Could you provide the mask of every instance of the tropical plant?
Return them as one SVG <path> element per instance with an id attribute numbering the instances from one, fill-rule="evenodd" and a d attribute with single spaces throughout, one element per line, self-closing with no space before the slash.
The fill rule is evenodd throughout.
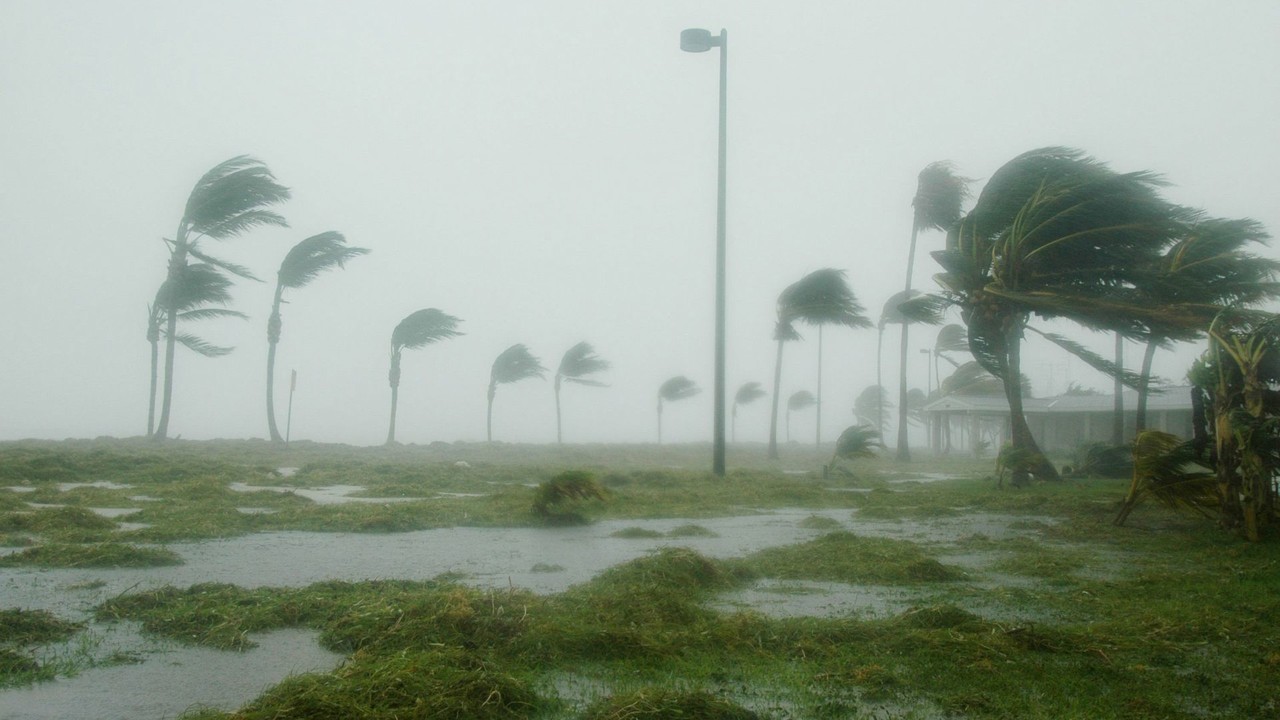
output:
<path id="1" fill-rule="evenodd" d="M 587 520 L 578 510 L 581 505 L 592 500 L 604 502 L 609 496 L 591 472 L 576 470 L 570 470 L 559 474 L 538 486 L 532 506 L 533 513 L 548 524 L 563 525 L 575 525 L 586 524 Z"/>
<path id="2" fill-rule="evenodd" d="M 1148 496 L 1173 509 L 1190 510 L 1210 518 L 1219 503 L 1215 473 L 1210 465 L 1205 464 L 1205 456 L 1196 450 L 1195 443 L 1161 431 L 1145 430 L 1136 436 L 1132 450 L 1132 476 L 1130 488 L 1114 521 L 1114 525 L 1123 525 L 1138 503 Z"/>
<path id="3" fill-rule="evenodd" d="M 604 383 L 589 378 L 589 376 L 610 369 L 610 363 L 597 355 L 591 345 L 584 341 L 576 344 L 565 352 L 555 375 L 554 388 L 556 410 L 557 442 L 562 444 L 560 391 L 562 382 L 570 383 L 593 387 L 605 387 Z"/>
<path id="4" fill-rule="evenodd" d="M 893 324 L 903 325 L 914 321 L 902 313 L 901 306 L 907 301 L 922 294 L 912 289 L 895 293 L 884 304 L 877 325 L 877 346 L 876 383 L 879 387 L 883 384 L 882 374 L 883 341 L 885 331 L 888 325 Z M 881 396 L 882 405 L 879 409 L 874 425 L 883 431 L 884 427 L 883 411 L 888 402 L 888 396 Z"/>
<path id="5" fill-rule="evenodd" d="M 822 327 L 828 324 L 842 325 L 853 328 L 872 327 L 871 321 L 864 316 L 864 310 L 845 280 L 843 271 L 831 268 L 824 268 L 810 273 L 783 290 L 777 301 L 777 319 L 773 338 L 778 342 L 771 418 L 769 457 L 777 459 L 777 416 L 781 375 L 781 365 L 784 342 L 801 339 L 794 323 L 801 322 L 817 326 L 819 330 L 818 371 L 817 392 L 814 397 L 818 408 L 817 438 L 820 443 L 821 430 Z"/>
<path id="6" fill-rule="evenodd" d="M 416 311 L 405 317 L 394 329 L 391 338 L 390 368 L 388 377 L 391 390 L 391 405 L 389 429 L 386 444 L 390 445 L 395 443 L 395 435 L 399 386 L 401 375 L 401 354 L 404 349 L 417 349 L 439 341 L 461 335 L 457 328 L 459 319 L 434 308 L 429 308 Z"/>
<path id="7" fill-rule="evenodd" d="M 738 406 L 750 404 L 763 397 L 767 394 L 760 382 L 746 382 L 738 388 L 733 401 L 731 417 L 732 421 L 731 439 L 736 443 L 736 422 Z"/>
<path id="8" fill-rule="evenodd" d="M 212 305 L 227 305 L 231 299 L 229 290 L 233 282 L 215 267 L 204 262 L 185 265 L 176 281 L 166 280 L 157 292 L 154 302 L 148 308 L 147 340 L 150 344 L 150 382 L 147 436 L 153 435 L 155 427 L 155 410 L 159 371 L 159 345 L 166 332 L 169 309 L 176 308 L 179 322 L 231 317 L 248 319 L 243 313 L 223 307 L 208 307 Z M 233 348 L 214 345 L 195 335 L 180 331 L 175 339 L 180 344 L 206 357 L 220 357 L 231 352 Z"/>
<path id="9" fill-rule="evenodd" d="M 658 443 L 662 444 L 662 421 L 664 404 L 689 398 L 697 395 L 700 391 L 696 383 L 684 376 L 675 376 L 663 382 L 658 391 L 657 415 L 658 421 Z"/>
<path id="10" fill-rule="evenodd" d="M 971 180 L 956 174 L 952 164 L 945 161 L 929 163 L 919 174 L 916 193 L 912 200 L 913 218 L 904 291 L 909 295 L 913 289 L 913 273 L 918 236 L 921 230 L 947 230 L 959 220 L 964 200 L 969 196 L 968 186 Z M 908 439 L 908 408 L 907 395 L 908 321 L 904 318 L 901 323 L 899 369 L 899 416 L 897 446 L 897 458 L 902 462 L 910 459 Z"/>
<path id="11" fill-rule="evenodd" d="M 546 369 L 524 344 L 515 344 L 503 351 L 495 360 L 492 366 L 487 396 L 488 401 L 486 426 L 488 442 L 492 442 L 492 410 L 498 384 L 512 383 L 531 378 L 545 378 Z"/>
<path id="12" fill-rule="evenodd" d="M 944 291 L 904 310 L 914 315 L 925 309 L 937 320 L 946 304 L 959 306 L 967 329 L 969 349 L 984 368 L 1001 379 L 1010 408 L 1011 439 L 1021 461 L 1011 465 L 1014 485 L 1026 484 L 1031 475 L 1057 480 L 1058 472 L 1042 455 L 1023 412 L 1021 385 L 1021 343 L 1025 332 L 1034 331 L 1108 374 L 1123 373 L 1127 385 L 1135 386 L 1138 377 L 1060 335 L 1037 331 L 1029 325 L 1030 317 L 1065 318 L 1090 328 L 1124 333 L 1128 337 L 1141 337 L 1147 328 L 1157 324 L 1183 324 L 1199 316 L 1192 309 L 1175 302 L 1155 304 L 1136 289 L 1178 224 L 1179 209 L 1158 197 L 1159 180 L 1149 172 L 1117 173 L 1079 151 L 1063 148 L 1044 148 L 1019 155 L 993 175 L 973 208 L 948 234 L 947 249 L 932 253 L 944 270 L 936 278 Z"/>
<path id="13" fill-rule="evenodd" d="M 867 423 L 847 427 L 838 438 L 835 444 L 835 450 L 831 461 L 824 469 L 824 478 L 834 469 L 840 459 L 851 460 L 876 457 L 876 450 L 883 446 L 880 439 L 880 433 Z"/>
<path id="14" fill-rule="evenodd" d="M 165 239 L 169 249 L 167 280 L 178 283 L 191 257 L 238 277 L 255 279 L 247 268 L 206 255 L 200 244 L 202 239 L 223 240 L 235 237 L 253 228 L 266 225 L 288 226 L 283 217 L 267 208 L 290 198 L 290 190 L 278 184 L 266 165 L 248 156 L 238 156 L 215 166 L 196 183 L 189 196 L 174 239 Z M 180 311 L 174 304 L 165 308 L 164 335 L 166 342 L 163 397 L 160 417 L 153 438 L 167 438 L 172 405 L 175 345 L 178 341 L 177 325 Z"/>
<path id="15" fill-rule="evenodd" d="M 1252 254 L 1246 249 L 1251 245 L 1265 243 L 1269 236 L 1264 227 L 1254 220 L 1207 218 L 1201 213 L 1193 213 L 1188 219 L 1183 231 L 1156 262 L 1154 276 L 1144 288 L 1151 294 L 1153 302 L 1176 301 L 1204 304 L 1206 313 L 1216 314 L 1218 308 L 1250 306 L 1280 296 L 1280 284 L 1274 281 L 1280 270 L 1280 262 Z M 1202 337 L 1212 317 L 1207 315 L 1202 322 L 1183 327 L 1153 326 L 1148 334 L 1139 376 L 1135 432 L 1140 433 L 1146 426 L 1146 412 L 1151 385 L 1151 367 L 1156 350 L 1172 342 L 1191 340 Z"/>
<path id="16" fill-rule="evenodd" d="M 276 443 L 285 440 L 278 431 L 274 411 L 274 371 L 277 348 L 281 335 L 282 323 L 280 310 L 286 289 L 297 289 L 305 286 L 325 271 L 344 267 L 347 260 L 371 252 L 365 248 L 347 246 L 344 235 L 331 231 L 309 237 L 296 244 L 285 256 L 277 273 L 277 283 L 267 329 L 268 345 L 266 399 L 267 416 L 270 439 Z"/>
<path id="17" fill-rule="evenodd" d="M 893 402 L 884 399 L 886 391 L 882 385 L 869 385 L 855 398 L 854 413 L 859 422 L 875 429 L 880 422 L 878 433 L 883 431 L 883 409 L 893 410 Z"/>
<path id="18" fill-rule="evenodd" d="M 817 401 L 813 393 L 806 390 L 800 390 L 789 396 L 787 404 L 786 419 L 786 423 L 787 441 L 791 443 L 790 418 L 792 412 L 799 412 L 815 406 Z"/>

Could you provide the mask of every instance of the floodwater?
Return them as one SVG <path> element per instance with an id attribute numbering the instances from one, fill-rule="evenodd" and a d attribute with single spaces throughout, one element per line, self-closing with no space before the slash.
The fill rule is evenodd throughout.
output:
<path id="1" fill-rule="evenodd" d="M 391 534 L 280 532 L 166 545 L 186 561 L 182 566 L 139 569 L 53 569 L 7 568 L 0 572 L 0 607 L 47 609 L 67 618 L 86 619 L 94 606 L 115 595 L 165 586 L 185 587 L 204 582 L 226 582 L 244 587 L 301 586 L 324 580 L 429 579 L 444 573 L 460 574 L 463 581 L 481 587 L 522 587 L 541 593 L 556 593 L 614 566 L 663 547 L 685 546 L 712 557 L 740 556 L 770 547 L 804 542 L 836 529 L 943 545 L 977 533 L 996 539 L 1029 533 L 1009 527 L 1013 517 L 980 514 L 930 519 L 926 522 L 860 520 L 849 510 L 784 509 L 764 514 L 721 518 L 605 521 L 579 528 L 450 528 Z M 138 635 L 130 623 L 92 624 L 87 634 L 110 638 L 93 654 L 100 659 L 118 651 L 142 658 L 140 663 L 91 668 L 72 678 L 0 691 L 0 718 L 35 720 L 171 719 L 197 703 L 233 710 L 292 673 L 332 669 L 341 658 L 318 647 L 311 632 L 292 630 L 254 635 L 258 648 L 242 653 L 176 646 Z M 722 597 L 714 605 L 726 609 L 753 608 L 771 614 L 849 614 L 875 617 L 902 611 L 914 601 L 902 588 L 856 587 L 842 584 L 765 581 Z M 619 530 L 635 528 L 664 534 L 692 522 L 714 533 L 705 537 L 612 537 Z M 801 522 L 815 515 L 837 521 L 839 528 L 806 529 Z"/>

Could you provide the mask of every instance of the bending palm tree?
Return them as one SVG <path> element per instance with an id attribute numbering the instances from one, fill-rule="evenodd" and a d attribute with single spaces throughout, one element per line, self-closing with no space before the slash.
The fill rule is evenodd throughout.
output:
<path id="1" fill-rule="evenodd" d="M 737 410 L 740 405 L 747 405 L 765 396 L 766 393 L 760 382 L 748 382 L 739 387 L 735 395 L 732 407 L 732 430 L 731 435 L 732 439 L 736 444 L 736 424 Z"/>
<path id="2" fill-rule="evenodd" d="M 844 278 L 844 272 L 830 267 L 811 272 L 782 291 L 777 302 L 777 322 L 774 335 L 778 343 L 771 421 L 769 457 L 777 459 L 777 418 L 783 342 L 801 338 L 793 326 L 798 320 L 819 327 L 818 384 L 815 400 L 818 408 L 817 439 L 821 439 L 821 378 L 822 372 L 821 331 L 824 324 L 838 324 L 853 328 L 872 327 L 871 322 L 863 315 L 864 311 Z"/>
<path id="3" fill-rule="evenodd" d="M 434 308 L 430 308 L 417 311 L 404 318 L 394 329 L 391 339 L 391 358 L 388 378 L 391 389 L 391 409 L 389 429 L 386 444 L 390 445 L 395 442 L 395 427 L 397 411 L 398 389 L 401 373 L 400 363 L 402 350 L 407 349 L 415 349 L 462 334 L 456 328 L 460 320 Z"/>
<path id="4" fill-rule="evenodd" d="M 946 230 L 959 220 L 964 199 L 968 196 L 969 179 L 956 175 L 953 166 L 947 162 L 934 162 L 927 166 L 919 173 L 917 190 L 912 202 L 913 208 L 913 221 L 906 275 L 905 292 L 911 294 L 914 259 L 919 231 L 933 229 Z M 911 459 L 908 442 L 907 393 L 908 322 L 901 324 L 899 382 L 899 415 L 897 449 L 897 460 L 904 461 Z"/>
<path id="5" fill-rule="evenodd" d="M 786 421 L 787 441 L 791 443 L 790 418 L 792 412 L 805 410 L 816 405 L 816 399 L 814 395 L 806 390 L 800 390 L 789 396 L 787 404 Z"/>
<path id="6" fill-rule="evenodd" d="M 1015 450 L 1029 462 L 1015 473 L 1014 484 L 1024 484 L 1031 475 L 1058 480 L 1057 470 L 1043 457 L 1027 423 L 1022 406 L 1020 345 L 1032 314 L 1046 318 L 1062 317 L 1095 329 L 1118 331 L 1141 338 L 1148 327 L 1193 322 L 1200 314 L 1183 303 L 1152 303 L 1136 289 L 1176 228 L 1178 209 L 1158 197 L 1159 179 L 1148 173 L 1120 174 L 1072 149 L 1046 148 L 1025 153 L 1006 164 L 992 176 L 973 210 L 950 230 L 947 249 L 932 254 L 945 271 L 936 278 L 945 290 L 930 302 L 959 305 L 966 324 L 970 351 L 984 368 L 1001 379 L 1010 408 L 1011 438 Z M 1040 334 L 1112 375 L 1123 370 L 1059 336 Z M 927 304 L 910 303 L 920 310 Z M 1127 384 L 1137 384 L 1136 374 Z"/>
<path id="7" fill-rule="evenodd" d="M 345 244 L 345 238 L 338 232 L 326 232 L 305 239 L 293 247 L 283 260 L 277 275 L 277 282 L 272 309 L 268 322 L 268 343 L 266 400 L 270 440 L 281 443 L 284 439 L 278 431 L 274 413 L 274 369 L 277 345 L 280 339 L 282 324 L 280 310 L 285 290 L 304 287 L 326 270 L 344 267 L 346 260 L 369 253 L 367 248 L 350 247 Z"/>
<path id="8" fill-rule="evenodd" d="M 675 376 L 664 382 L 660 387 L 658 393 L 657 415 L 658 421 L 658 443 L 662 444 L 662 419 L 664 402 L 673 402 L 689 398 L 698 394 L 700 390 L 693 381 L 684 376 Z"/>
<path id="9" fill-rule="evenodd" d="M 877 324 L 877 351 L 876 382 L 877 386 L 882 385 L 882 350 L 884 333 L 887 325 L 894 324 L 905 325 L 912 320 L 902 313 L 900 308 L 903 303 L 921 294 L 917 291 L 913 290 L 898 291 L 888 299 L 883 306 L 880 318 Z M 882 406 L 874 424 L 883 434 L 884 427 Z M 882 403 L 887 403 L 887 397 L 881 396 Z"/>
<path id="10" fill-rule="evenodd" d="M 524 379 L 545 377 L 546 369 L 524 344 L 515 344 L 502 352 L 495 360 L 491 369 L 491 376 L 488 388 L 487 429 L 487 440 L 492 443 L 492 411 L 498 385 L 517 382 Z"/>
<path id="11" fill-rule="evenodd" d="M 191 192 L 174 238 L 166 241 L 170 251 L 167 279 L 178 283 L 191 257 L 240 277 L 253 278 L 246 268 L 214 258 L 204 253 L 200 246 L 201 239 L 223 240 L 237 236 L 250 229 L 264 225 L 288 226 L 283 217 L 265 208 L 290 198 L 289 190 L 279 184 L 266 166 L 247 156 L 239 156 L 220 164 L 209 171 L 199 180 Z M 167 438 L 172 402 L 174 359 L 179 311 L 176 306 L 165 307 L 166 340 L 165 373 L 161 415 L 153 438 L 160 439 Z"/>
<path id="12" fill-rule="evenodd" d="M 588 376 L 610 369 L 610 363 L 596 355 L 592 346 L 585 341 L 572 346 L 563 356 L 556 374 L 554 384 L 557 430 L 557 443 L 562 444 L 560 392 L 562 381 L 592 387 L 605 387 L 604 383 L 587 378 Z"/>
<path id="13" fill-rule="evenodd" d="M 860 424 L 863 424 L 875 429 L 878 423 L 883 423 L 883 411 L 886 407 L 891 410 L 893 406 L 892 402 L 884 399 L 886 392 L 885 387 L 878 385 L 866 386 L 855 400 L 854 413 Z M 880 429 L 876 429 L 879 435 Z"/>
<path id="14" fill-rule="evenodd" d="M 169 308 L 177 308 L 178 320 L 200 320 L 226 317 L 247 318 L 243 313 L 225 308 L 206 307 L 213 304 L 226 305 L 232 300 L 229 292 L 232 282 L 214 267 L 204 263 L 187 264 L 176 282 L 166 280 L 161 286 L 152 305 L 148 309 L 147 338 L 151 348 L 149 405 L 147 431 L 148 438 L 154 434 L 155 410 L 159 370 L 159 343 L 165 332 Z M 231 352 L 232 348 L 213 345 L 199 337 L 188 333 L 177 333 L 176 342 L 206 357 L 220 357 Z"/>

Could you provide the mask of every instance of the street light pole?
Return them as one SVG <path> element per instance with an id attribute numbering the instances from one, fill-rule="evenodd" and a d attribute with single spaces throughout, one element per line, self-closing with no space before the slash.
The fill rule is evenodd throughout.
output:
<path id="1" fill-rule="evenodd" d="M 681 32 L 681 49 L 687 52 L 706 52 L 712 47 L 720 47 L 719 101 L 718 188 L 716 264 L 716 292 L 714 393 L 713 450 L 713 474 L 723 477 L 725 473 L 725 417 L 726 395 L 725 371 L 726 359 L 726 233 L 726 176 L 727 72 L 727 30 L 722 28 L 718 36 L 713 36 L 706 29 L 687 29 Z"/>

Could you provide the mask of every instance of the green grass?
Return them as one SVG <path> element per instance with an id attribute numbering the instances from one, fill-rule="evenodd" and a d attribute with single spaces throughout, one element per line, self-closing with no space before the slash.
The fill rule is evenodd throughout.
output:
<path id="1" fill-rule="evenodd" d="M 31 547 L 21 551 L 0 557 L 0 567 L 12 567 L 29 566 L 55 568 L 129 568 L 152 567 L 183 564 L 181 557 L 172 551 L 164 548 L 141 547 L 118 543 L 101 543 L 78 545 L 51 543 Z"/>

